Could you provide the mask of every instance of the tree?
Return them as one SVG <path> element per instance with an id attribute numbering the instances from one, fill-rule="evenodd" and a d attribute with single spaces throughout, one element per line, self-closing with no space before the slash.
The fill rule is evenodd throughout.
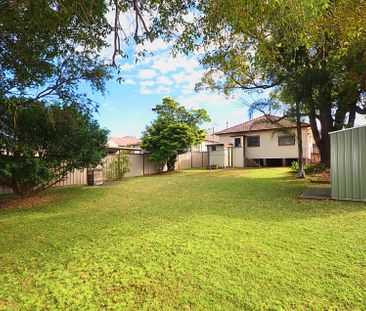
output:
<path id="1" fill-rule="evenodd" d="M 150 153 L 150 159 L 160 164 L 162 169 L 166 164 L 169 172 L 175 170 L 175 164 L 178 154 L 188 151 L 190 147 L 201 143 L 205 137 L 205 132 L 198 127 L 201 123 L 211 121 L 205 109 L 194 109 L 188 110 L 173 99 L 168 97 L 163 99 L 163 103 L 156 106 L 154 110 L 157 114 L 157 118 L 153 121 L 151 125 L 147 127 L 142 137 L 142 148 Z"/>
<path id="2" fill-rule="evenodd" d="M 31 196 L 51 186 L 57 182 L 65 178 L 68 173 L 74 169 L 80 169 L 90 166 L 97 166 L 106 154 L 107 130 L 100 128 L 97 122 L 93 120 L 90 113 L 73 104 L 69 105 L 47 105 L 38 101 L 19 105 L 19 98 L 12 101 L 7 101 L 5 105 L 0 106 L 0 122 L 2 126 L 2 134 L 0 138 L 0 183 L 12 188 L 15 194 L 26 197 Z"/>
<path id="3" fill-rule="evenodd" d="M 79 82 L 86 82 L 95 90 L 104 92 L 104 80 L 110 77 L 109 70 L 104 60 L 99 57 L 99 51 L 106 46 L 106 36 L 111 30 L 105 16 L 108 9 L 107 4 L 104 0 L 89 1 L 91 2 L 63 0 L 58 1 L 44 0 L 38 1 L 27 0 L 23 1 L 4 1 L 0 2 L 0 100 L 1 106 L 8 98 L 19 98 L 21 103 L 40 100 L 50 103 L 57 101 L 72 103 L 86 107 L 90 106 L 91 100 L 84 94 L 78 90 Z"/>
<path id="4" fill-rule="evenodd" d="M 176 49 L 187 53 L 196 49 L 205 51 L 201 63 L 206 67 L 207 72 L 200 86 L 222 90 L 227 93 L 239 90 L 247 92 L 269 90 L 279 94 L 285 90 L 288 94 L 291 90 L 285 86 L 296 83 L 305 87 L 300 101 L 304 111 L 309 119 L 316 142 L 320 150 L 322 163 L 330 165 L 330 145 L 329 132 L 348 126 L 353 126 L 356 113 L 366 114 L 365 92 L 366 62 L 366 3 L 361 0 L 310 0 L 306 1 L 288 0 L 265 1 L 259 0 L 240 0 L 234 1 L 212 0 L 196 2 L 195 7 L 199 12 L 193 21 L 184 25 L 184 31 L 177 41 Z"/>

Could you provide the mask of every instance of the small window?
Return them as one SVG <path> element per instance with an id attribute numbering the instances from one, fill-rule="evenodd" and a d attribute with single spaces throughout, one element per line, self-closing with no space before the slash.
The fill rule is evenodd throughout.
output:
<path id="1" fill-rule="evenodd" d="M 216 151 L 216 146 L 211 146 L 211 151 Z"/>
<path id="2" fill-rule="evenodd" d="M 237 147 L 241 147 L 241 138 L 235 138 L 234 141 L 234 146 Z"/>
<path id="3" fill-rule="evenodd" d="M 278 146 L 290 146 L 295 145 L 295 140 L 293 136 L 289 136 L 289 135 L 287 136 L 282 136 L 278 137 Z"/>
<path id="4" fill-rule="evenodd" d="M 247 139 L 247 146 L 250 147 L 259 147 L 260 145 L 260 136 L 248 136 Z"/>

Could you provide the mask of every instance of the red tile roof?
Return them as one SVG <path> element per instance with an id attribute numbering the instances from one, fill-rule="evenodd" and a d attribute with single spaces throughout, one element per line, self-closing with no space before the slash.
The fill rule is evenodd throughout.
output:
<path id="1" fill-rule="evenodd" d="M 288 128 L 292 128 L 296 127 L 296 122 L 293 121 L 287 118 L 281 119 L 281 117 L 272 115 L 265 115 L 259 117 L 237 125 L 218 132 L 217 131 L 216 135 L 232 134 L 237 133 L 244 133 L 256 131 L 270 130 L 275 129 Z M 306 127 L 311 126 L 307 123 L 302 122 L 301 126 Z"/>
<path id="2" fill-rule="evenodd" d="M 138 138 L 134 136 L 126 136 L 122 137 L 109 137 L 109 141 L 111 141 L 117 145 L 120 146 L 134 146 L 139 145 L 141 144 L 141 140 Z"/>

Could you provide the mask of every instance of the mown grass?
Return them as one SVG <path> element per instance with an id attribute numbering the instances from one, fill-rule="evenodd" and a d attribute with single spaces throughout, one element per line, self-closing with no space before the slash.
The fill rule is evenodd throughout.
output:
<path id="1" fill-rule="evenodd" d="M 59 309 L 178 310 L 362 310 L 366 308 L 366 204 L 360 203 L 325 201 L 300 201 L 297 196 L 306 186 L 306 182 L 296 180 L 283 169 L 249 169 L 213 172 L 209 177 L 207 171 L 191 170 L 176 174 L 128 179 L 112 186 L 96 188 L 67 188 L 51 190 L 60 196 L 59 200 L 31 208 L 0 210 L 0 309 Z"/>

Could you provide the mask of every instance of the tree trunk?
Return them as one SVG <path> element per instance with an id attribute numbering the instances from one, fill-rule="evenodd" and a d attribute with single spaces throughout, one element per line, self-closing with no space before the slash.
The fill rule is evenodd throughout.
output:
<path id="1" fill-rule="evenodd" d="M 330 167 L 330 137 L 329 133 L 333 131 L 334 130 L 333 121 L 333 117 L 332 119 L 330 108 L 329 111 L 321 112 L 320 116 L 321 132 L 321 146 L 318 146 L 320 151 L 321 161 L 321 163 L 327 166 L 328 167 Z"/>
<path id="2" fill-rule="evenodd" d="M 167 164 L 167 170 L 170 172 L 175 170 L 175 164 L 177 160 L 177 156 L 176 154 L 172 156 L 168 159 Z"/>
<path id="3" fill-rule="evenodd" d="M 320 74 L 319 85 L 318 90 L 319 94 L 318 99 L 319 114 L 320 128 L 320 133 L 321 139 L 316 142 L 319 148 L 321 160 L 321 163 L 330 168 L 330 137 L 329 133 L 334 130 L 334 121 L 332 115 L 332 103 L 331 82 L 326 68 L 327 64 L 326 61 L 322 61 L 322 66 Z"/>
<path id="4" fill-rule="evenodd" d="M 300 104 L 297 100 L 296 105 L 296 117 L 297 133 L 298 153 L 298 161 L 299 165 L 298 170 L 298 178 L 303 179 L 301 178 L 305 178 L 304 163 L 303 157 L 303 153 L 302 132 L 301 124 L 300 109 Z"/>
<path id="5" fill-rule="evenodd" d="M 356 108 L 357 102 L 353 102 L 355 103 L 351 103 L 349 107 L 349 111 L 348 122 L 347 127 L 354 127 L 355 120 L 356 116 Z"/>

